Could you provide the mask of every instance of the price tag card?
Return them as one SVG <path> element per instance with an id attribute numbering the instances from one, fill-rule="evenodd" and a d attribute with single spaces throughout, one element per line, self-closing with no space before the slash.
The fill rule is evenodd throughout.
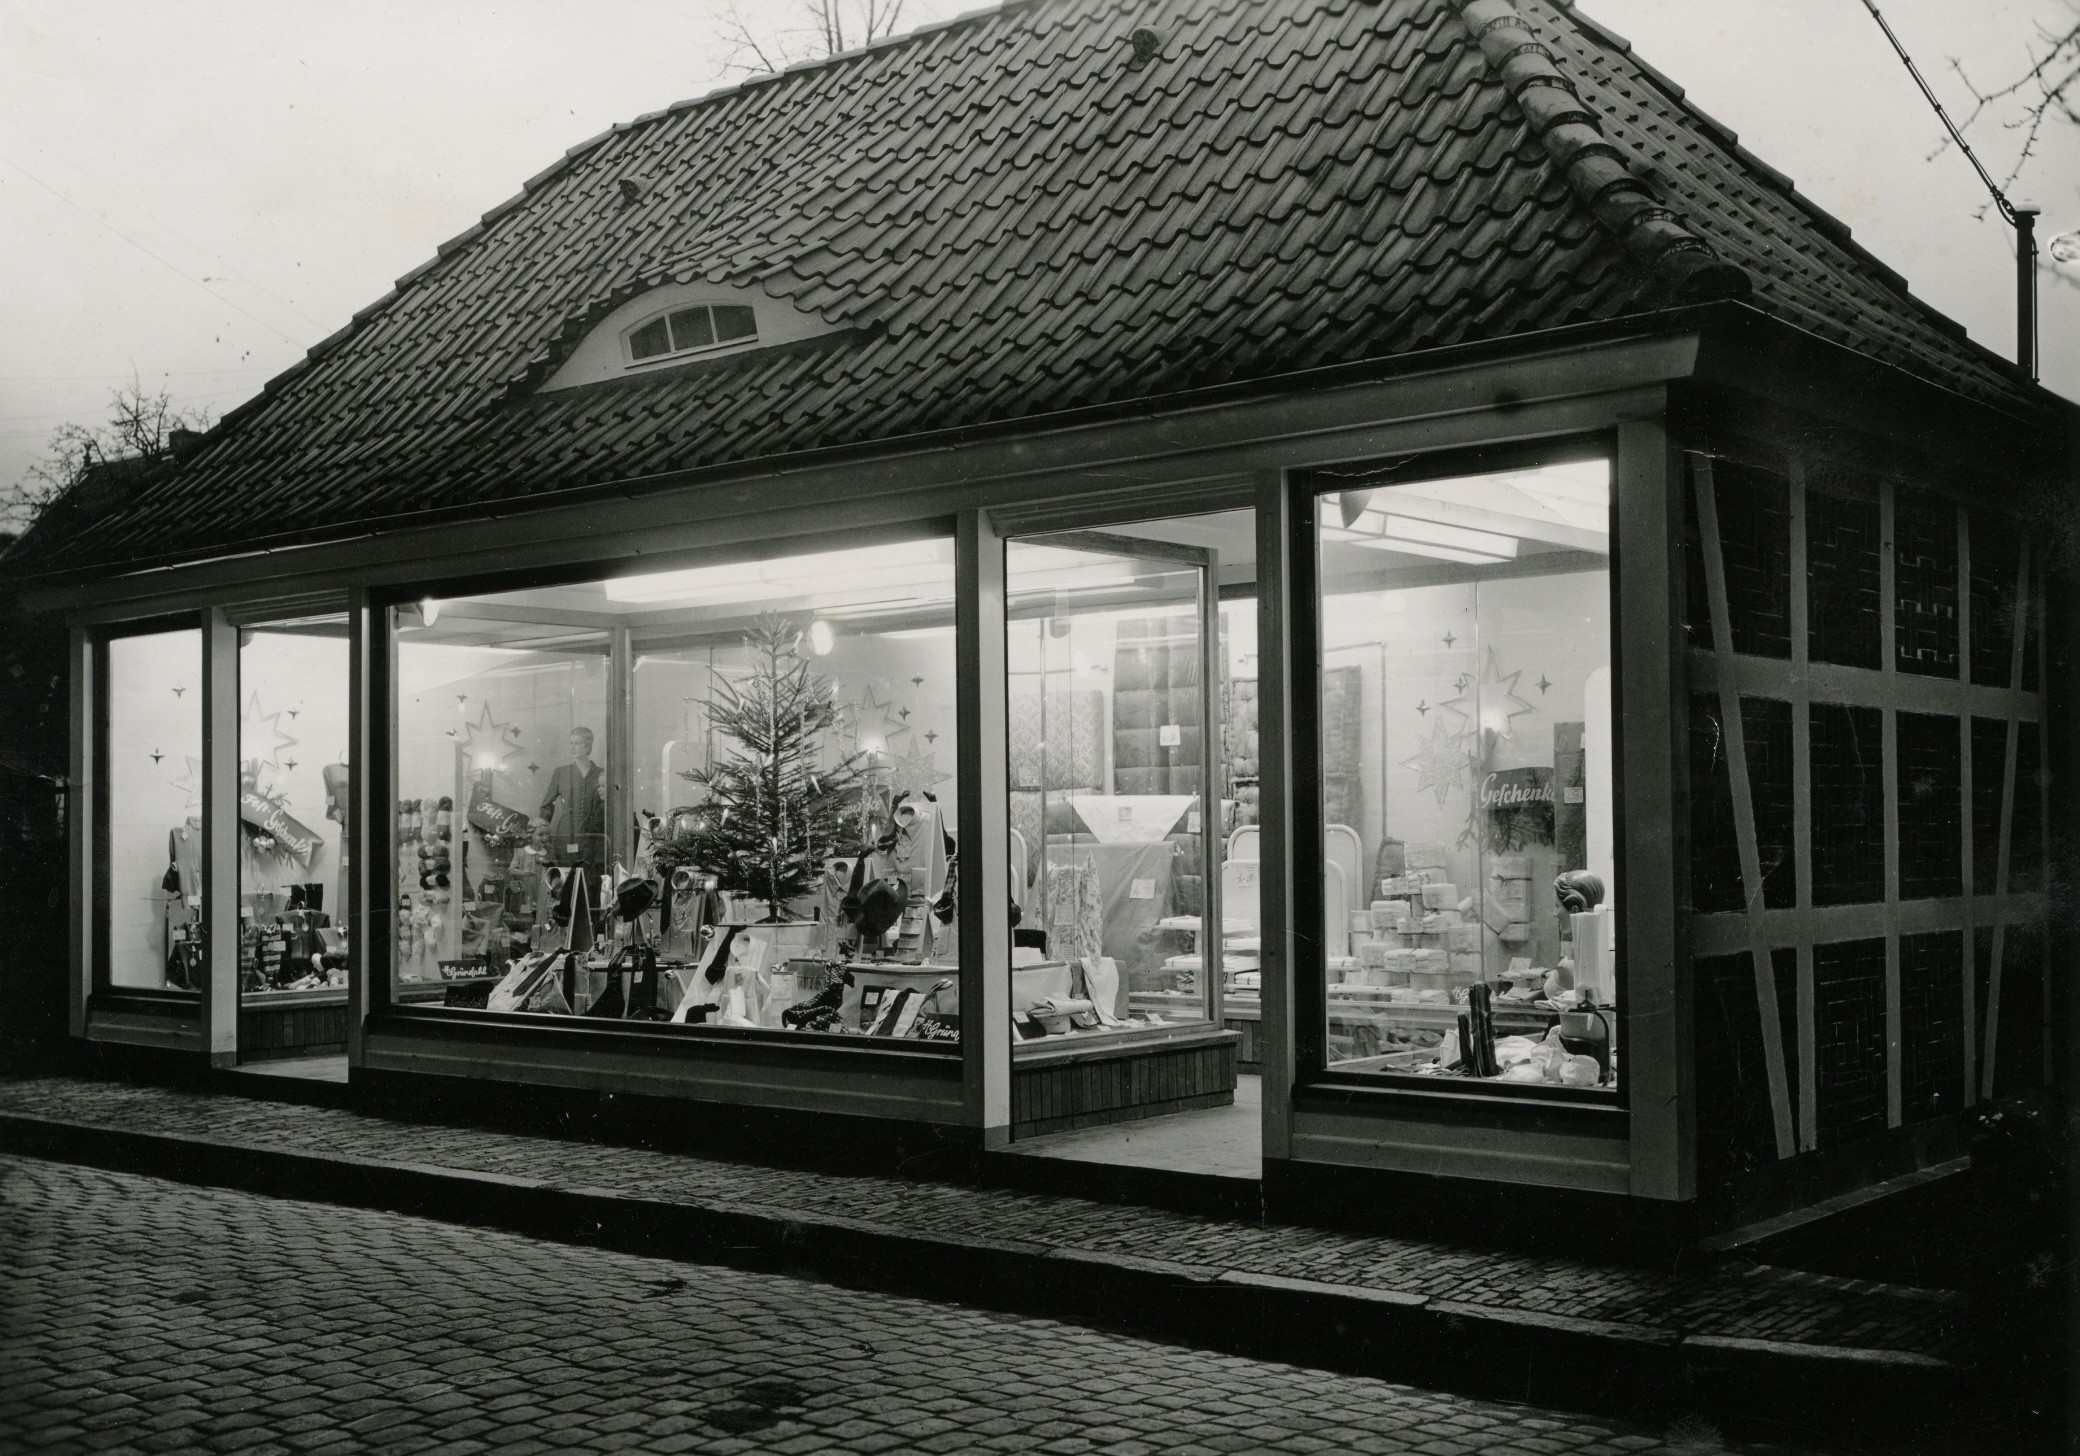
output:
<path id="1" fill-rule="evenodd" d="M 1121 804 L 1117 807 L 1116 816 L 1119 823 L 1131 823 L 1134 818 L 1134 810 L 1132 805 Z"/>
<path id="2" fill-rule="evenodd" d="M 1202 824 L 1202 817 L 1200 811 L 1194 810 L 1187 813 L 1187 833 L 1194 834 L 1201 832 Z"/>
<path id="3" fill-rule="evenodd" d="M 1156 881 L 1152 878 L 1138 878 L 1131 881 L 1129 898 L 1133 900 L 1154 900 Z"/>
<path id="4" fill-rule="evenodd" d="M 1166 724 L 1159 727 L 1159 746 L 1166 747 L 1180 747 L 1182 741 L 1181 726 L 1176 724 Z"/>

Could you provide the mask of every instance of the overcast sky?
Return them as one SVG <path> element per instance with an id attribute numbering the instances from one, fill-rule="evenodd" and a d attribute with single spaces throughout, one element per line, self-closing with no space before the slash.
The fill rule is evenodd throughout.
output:
<path id="1" fill-rule="evenodd" d="M 0 483 L 16 480 L 60 421 L 101 419 L 110 389 L 135 374 L 185 407 L 231 408 L 565 150 L 610 125 L 727 81 L 717 25 L 698 0 L 0 0 Z M 1858 0 L 1585 0 L 1584 9 L 1613 28 L 1906 277 L 1916 291 L 2005 355 L 2013 348 L 2013 246 L 1965 162 L 1953 152 L 1932 159 L 1941 130 Z M 1988 83 L 2023 71 L 2037 23 L 2071 16 L 2066 0 L 1883 0 L 1883 9 L 1947 101 L 1969 104 L 1949 57 Z M 2044 236 L 2080 228 L 2080 134 L 2055 133 L 2017 190 L 2045 205 Z M 2073 284 L 2044 286 L 2043 373 L 2050 386 L 2080 398 L 2080 269 Z M 1990 164 L 2005 173 L 2018 137 L 1996 126 L 1982 132 Z M 968 4 L 910 0 L 918 17 L 950 15 Z M 787 0 L 744 0 L 750 16 L 784 12 Z"/>

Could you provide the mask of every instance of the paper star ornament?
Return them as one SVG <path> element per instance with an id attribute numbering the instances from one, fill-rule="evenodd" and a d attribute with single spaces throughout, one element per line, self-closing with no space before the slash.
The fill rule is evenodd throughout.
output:
<path id="1" fill-rule="evenodd" d="M 1417 754 L 1400 762 L 1402 767 L 1412 769 L 1417 775 L 1417 793 L 1434 792 L 1437 807 L 1443 809 L 1451 792 L 1464 786 L 1468 758 L 1465 733 L 1452 731 L 1440 720 L 1431 724 L 1428 737 L 1423 740 Z"/>
<path id="2" fill-rule="evenodd" d="M 284 715 L 281 711 L 270 713 L 264 710 L 259 694 L 255 691 L 249 695 L 241 719 L 239 733 L 240 755 L 245 772 L 250 775 L 262 766 L 281 767 L 281 750 L 299 743 L 299 739 L 282 728 L 280 720 Z"/>
<path id="3" fill-rule="evenodd" d="M 465 754 L 468 770 L 503 772 L 509 760 L 521 751 L 511 740 L 515 732 L 514 725 L 493 720 L 490 706 L 487 702 L 481 705 L 478 717 L 465 725 L 457 744 Z"/>

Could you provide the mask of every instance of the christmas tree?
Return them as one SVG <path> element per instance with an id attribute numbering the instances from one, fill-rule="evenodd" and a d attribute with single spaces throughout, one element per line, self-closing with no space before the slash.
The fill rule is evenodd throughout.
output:
<path id="1" fill-rule="evenodd" d="M 856 753 L 827 768 L 822 765 L 824 738 L 838 721 L 834 682 L 815 671 L 801 651 L 802 630 L 781 616 L 762 617 L 745 637 L 752 670 L 740 684 L 718 677 L 707 707 L 711 725 L 730 742 L 730 754 L 706 769 L 685 771 L 683 776 L 708 790 L 694 834 L 676 846 L 678 855 L 715 873 L 719 889 L 765 901 L 770 922 L 784 919 L 785 904 L 818 886 L 825 859 L 848 845 L 848 824 L 862 791 Z"/>

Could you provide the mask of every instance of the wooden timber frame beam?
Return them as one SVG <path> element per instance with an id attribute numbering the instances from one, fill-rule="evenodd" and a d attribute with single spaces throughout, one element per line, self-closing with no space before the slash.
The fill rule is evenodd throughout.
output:
<path id="1" fill-rule="evenodd" d="M 2019 743 L 2019 704 L 2024 670 L 2030 602 L 2030 547 L 2026 541 L 2020 551 L 2008 682 L 2012 697 L 2005 727 L 1999 838 L 1995 890 L 1998 902 L 1992 926 L 1983 1044 L 1979 1069 L 1981 1098 L 1990 1100 L 1994 1094 L 2002 974 L 2009 915 L 2007 902 L 2012 862 L 2016 777 Z M 1976 962 L 1976 935 L 1966 964 Z"/>
<path id="2" fill-rule="evenodd" d="M 1764 917 L 1763 883 L 1739 692 L 1733 673 L 1721 674 L 1719 693 L 1742 878 L 1747 897 L 1748 951 L 1752 958 L 1775 1145 L 1778 1159 L 1789 1158 L 1796 1150 L 1770 939 Z M 1733 657 L 1728 595 L 1710 457 L 1695 455 L 1692 477 L 1702 538 L 1702 551 L 1715 653 L 1723 660 Z"/>

